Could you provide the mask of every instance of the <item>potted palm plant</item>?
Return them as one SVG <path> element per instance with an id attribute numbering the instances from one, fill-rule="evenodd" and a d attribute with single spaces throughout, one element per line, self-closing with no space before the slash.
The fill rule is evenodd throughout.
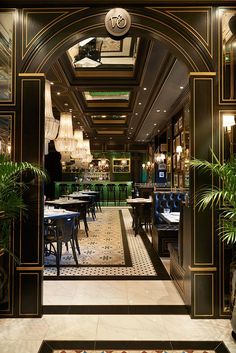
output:
<path id="1" fill-rule="evenodd" d="M 45 172 L 38 167 L 31 164 L 27 162 L 21 162 L 19 163 L 11 161 L 7 156 L 0 154 L 0 256 L 5 252 L 9 252 L 9 243 L 10 227 L 14 219 L 17 219 L 22 211 L 25 212 L 27 209 L 23 199 L 23 194 L 26 188 L 27 188 L 27 184 L 24 177 L 29 175 L 34 177 L 36 176 L 46 178 Z"/>
<path id="2" fill-rule="evenodd" d="M 220 181 L 219 186 L 205 186 L 197 193 L 197 206 L 201 211 L 209 207 L 214 207 L 220 214 L 221 223 L 218 227 L 218 233 L 221 239 L 221 240 L 234 247 L 236 243 L 236 158 L 234 157 L 225 163 L 221 163 L 212 150 L 212 162 L 196 159 L 191 161 L 189 165 L 193 166 L 201 172 L 209 174 L 216 177 Z M 233 338 L 236 339 L 236 301 L 235 303 L 236 295 L 236 267 L 232 266 L 231 300 L 232 312 L 232 317 L 231 321 L 233 330 L 232 333 Z"/>

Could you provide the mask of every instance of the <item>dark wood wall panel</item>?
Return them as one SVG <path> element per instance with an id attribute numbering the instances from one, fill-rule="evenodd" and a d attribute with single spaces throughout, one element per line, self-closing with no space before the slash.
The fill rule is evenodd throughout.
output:
<path id="1" fill-rule="evenodd" d="M 42 299 L 41 296 L 41 273 L 36 271 L 29 273 L 25 272 L 19 273 L 19 316 L 39 316 L 41 313 L 41 306 L 40 304 Z M 36 293 L 33 297 L 32 293 Z"/>
<path id="2" fill-rule="evenodd" d="M 214 93 L 213 89 L 214 85 L 214 76 L 205 73 L 207 74 L 202 76 L 197 75 L 191 80 L 193 93 L 192 102 L 192 109 L 193 117 L 191 125 L 191 153 L 193 157 L 202 159 L 211 160 L 211 154 L 210 149 L 213 148 L 213 121 L 214 117 L 213 106 Z M 214 265 L 214 214 L 210 209 L 203 212 L 198 210 L 197 205 L 197 199 L 196 195 L 203 186 L 207 184 L 211 185 L 212 181 L 207 175 L 195 170 L 192 176 L 190 184 L 191 193 L 193 198 L 194 214 L 193 247 L 193 261 L 192 265 Z"/>
<path id="3" fill-rule="evenodd" d="M 216 274 L 217 270 L 216 265 L 217 261 L 216 244 L 216 223 L 214 211 L 210 209 L 203 211 L 199 210 L 197 206 L 197 195 L 200 193 L 203 186 L 213 184 L 214 181 L 211 176 L 202 173 L 195 169 L 191 171 L 190 185 L 191 199 L 193 210 L 191 244 L 191 262 L 189 269 L 191 276 L 191 283 L 188 284 L 191 295 L 191 316 L 194 318 L 205 317 L 217 317 L 218 313 L 215 309 L 215 303 L 217 295 L 215 290 Z M 191 106 L 192 117 L 190 126 L 191 144 L 191 153 L 192 157 L 212 161 L 211 149 L 217 152 L 219 147 L 217 137 L 214 133 L 215 129 L 215 116 L 214 112 L 215 98 L 215 73 L 191 73 L 190 77 L 191 91 L 192 93 Z"/>
<path id="4" fill-rule="evenodd" d="M 194 287 L 194 316 L 197 317 L 205 317 L 205 316 L 209 317 L 214 316 L 214 280 L 215 282 L 214 274 L 210 273 L 194 273 L 193 275 Z"/>
<path id="5" fill-rule="evenodd" d="M 19 226 L 15 230 L 14 242 L 16 255 L 19 259 L 19 263 L 15 273 L 17 279 L 15 288 L 16 304 L 15 308 L 16 316 L 30 316 L 37 317 L 42 315 L 41 307 L 42 307 L 41 289 L 42 285 L 43 256 L 43 186 L 41 181 L 32 177 L 27 174 L 25 181 L 27 181 L 27 189 L 24 194 L 24 200 L 27 206 L 26 217 L 21 217 Z M 45 78 L 43 74 L 20 74 L 18 80 L 18 96 L 18 106 L 16 122 L 16 161 L 27 161 L 40 166 L 44 166 L 44 96 Z"/>

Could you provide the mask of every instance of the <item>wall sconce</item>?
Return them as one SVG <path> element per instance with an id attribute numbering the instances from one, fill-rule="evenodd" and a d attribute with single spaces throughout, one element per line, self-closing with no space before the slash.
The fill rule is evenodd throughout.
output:
<path id="1" fill-rule="evenodd" d="M 223 127 L 224 127 L 228 130 L 226 131 L 231 131 L 231 127 L 235 125 L 235 116 L 232 114 L 223 114 Z"/>
<path id="2" fill-rule="evenodd" d="M 176 146 L 176 153 L 178 153 L 180 155 L 182 153 L 183 149 L 181 145 L 177 145 L 179 146 Z"/>
<path id="3" fill-rule="evenodd" d="M 149 173 L 154 167 L 154 163 L 150 162 L 152 161 L 147 161 L 147 163 L 143 163 L 142 166 L 143 169 L 146 169 Z"/>

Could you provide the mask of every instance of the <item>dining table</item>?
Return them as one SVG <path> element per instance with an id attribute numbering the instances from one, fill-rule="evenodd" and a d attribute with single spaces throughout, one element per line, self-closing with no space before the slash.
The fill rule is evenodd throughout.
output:
<path id="1" fill-rule="evenodd" d="M 68 210 L 59 208 L 59 209 L 52 207 L 45 207 L 44 210 L 44 220 L 56 219 L 63 218 L 75 217 L 79 217 L 80 213 L 79 212 L 69 211 Z"/>
<path id="2" fill-rule="evenodd" d="M 79 191 L 81 192 L 76 192 L 66 195 L 69 199 L 82 200 L 86 201 L 88 202 L 87 209 L 88 213 L 91 212 L 93 220 L 97 219 L 96 218 L 96 213 L 95 208 L 97 208 L 97 204 L 96 203 L 98 195 L 98 193 L 97 192 L 89 191 Z"/>
<path id="3" fill-rule="evenodd" d="M 178 224 L 180 219 L 180 212 L 162 212 L 164 213 L 160 213 L 160 216 L 166 223 L 171 224 Z"/>
<path id="4" fill-rule="evenodd" d="M 76 211 L 80 213 L 79 219 L 83 220 L 86 235 L 88 238 L 88 233 L 89 229 L 87 221 L 87 208 L 89 204 L 89 200 L 81 200 L 69 197 L 68 198 L 68 194 L 66 197 L 62 197 L 58 199 L 52 200 L 46 200 L 44 204 L 49 205 L 56 207 L 57 208 L 62 208 L 66 209 L 70 211 Z"/>
<path id="5" fill-rule="evenodd" d="M 146 212 L 142 212 L 145 208 L 145 211 L 149 211 L 150 210 L 146 208 L 149 207 L 149 209 L 152 205 L 152 198 L 127 198 L 126 201 L 128 205 L 132 206 L 133 214 L 133 222 L 132 226 L 134 230 L 135 236 L 140 233 L 141 230 L 142 232 L 142 220 L 145 215 Z"/>

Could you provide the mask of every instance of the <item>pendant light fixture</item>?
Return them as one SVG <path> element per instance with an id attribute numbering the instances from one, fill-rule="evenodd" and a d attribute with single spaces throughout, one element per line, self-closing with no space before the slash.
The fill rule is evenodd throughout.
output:
<path id="1" fill-rule="evenodd" d="M 52 108 L 51 89 L 50 81 L 46 80 L 45 85 L 45 154 L 48 154 L 48 145 L 50 141 L 55 139 L 57 135 L 59 126 L 59 121 L 54 118 Z"/>
<path id="2" fill-rule="evenodd" d="M 71 154 L 75 149 L 76 145 L 76 141 L 74 138 L 73 133 L 72 116 L 71 112 L 61 112 L 60 117 L 60 123 L 58 136 L 55 141 L 54 140 L 56 150 L 62 154 L 62 160 L 63 158 L 63 153 L 66 153 Z"/>
<path id="3" fill-rule="evenodd" d="M 83 131 L 79 129 L 76 129 L 74 132 L 74 138 L 76 142 L 76 146 L 74 150 L 73 152 L 72 150 L 71 157 L 73 159 L 80 159 L 81 157 L 81 151 L 83 147 Z"/>

